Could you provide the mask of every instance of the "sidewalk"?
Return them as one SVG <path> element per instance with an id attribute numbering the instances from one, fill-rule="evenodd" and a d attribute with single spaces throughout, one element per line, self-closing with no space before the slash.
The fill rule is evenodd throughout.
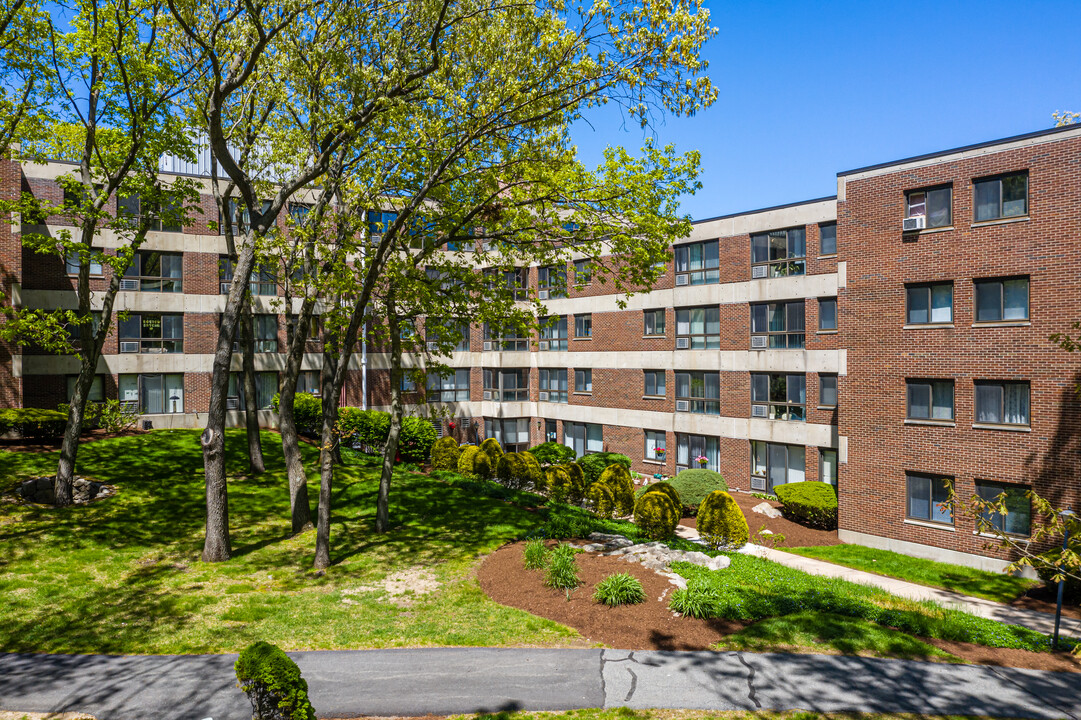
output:
<path id="1" fill-rule="evenodd" d="M 915 600 L 928 600 L 978 616 L 1025 627 L 1050 635 L 1054 627 L 1054 615 L 1035 611 L 1012 607 L 986 599 L 969 596 L 942 589 L 930 587 L 851 568 L 758 545 L 747 545 L 743 552 L 759 557 L 814 575 L 842 579 L 861 584 L 880 588 L 897 596 Z M 1081 620 L 1063 616 L 1059 633 L 1065 636 L 1081 637 Z M 696 542 L 699 536 L 695 529 L 680 525 L 677 529 L 677 535 Z"/>

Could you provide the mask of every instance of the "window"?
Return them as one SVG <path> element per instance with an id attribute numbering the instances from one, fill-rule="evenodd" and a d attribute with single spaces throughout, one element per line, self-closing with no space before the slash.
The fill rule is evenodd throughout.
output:
<path id="1" fill-rule="evenodd" d="M 517 418 L 515 419 L 485 419 L 485 435 L 490 438 L 494 438 L 498 441 L 505 452 L 523 452 L 530 446 L 529 431 L 529 418 Z"/>
<path id="2" fill-rule="evenodd" d="M 488 280 L 489 289 L 505 288 L 515 301 L 526 299 L 528 294 L 527 273 L 526 268 L 515 268 L 508 270 L 487 269 L 486 273 Z"/>
<path id="3" fill-rule="evenodd" d="M 592 261 L 588 259 L 574 261 L 575 279 L 576 286 L 586 286 L 591 283 L 592 275 Z"/>
<path id="4" fill-rule="evenodd" d="M 663 431 L 644 430 L 644 436 L 645 438 L 644 459 L 649 460 L 664 462 L 666 455 L 666 433 Z"/>
<path id="5" fill-rule="evenodd" d="M 368 230 L 370 242 L 375 243 L 379 242 L 384 234 L 398 217 L 398 213 L 373 210 L 369 210 L 367 214 Z"/>
<path id="6" fill-rule="evenodd" d="M 819 331 L 833 331 L 837 330 L 837 298 L 819 298 L 818 302 L 819 306 Z"/>
<path id="7" fill-rule="evenodd" d="M 542 369 L 539 370 L 540 376 L 539 388 L 542 393 L 548 393 L 540 400 L 555 403 L 568 403 L 568 371 L 565 369 Z"/>
<path id="8" fill-rule="evenodd" d="M 677 472 L 684 469 L 693 468 L 699 469 L 703 468 L 719 472 L 720 451 L 718 438 L 696 435 L 676 434 L 677 451 L 676 458 Z M 704 456 L 707 460 L 704 465 L 697 459 Z"/>
<path id="9" fill-rule="evenodd" d="M 954 382 L 950 380 L 907 380 L 907 418 L 919 420 L 954 420 Z"/>
<path id="10" fill-rule="evenodd" d="M 526 369 L 491 369 L 485 368 L 483 372 L 484 399 L 495 401 L 528 401 L 528 375 Z"/>
<path id="11" fill-rule="evenodd" d="M 129 196 L 119 195 L 118 200 L 119 217 L 129 218 L 133 225 L 137 225 L 146 214 L 152 218 L 149 222 L 148 229 L 154 231 L 180 232 L 182 229 L 176 221 L 176 208 L 169 208 L 168 213 L 172 218 L 163 225 L 158 208 L 155 204 L 142 201 L 139 194 Z"/>
<path id="12" fill-rule="evenodd" d="M 676 285 L 691 285 L 714 284 L 719 282 L 719 253 L 717 239 L 703 242 L 676 246 L 674 250 Z"/>
<path id="13" fill-rule="evenodd" d="M 949 227 L 952 223 L 952 212 L 951 208 L 952 190 L 951 186 L 906 192 L 906 218 L 925 217 L 925 228 Z"/>
<path id="14" fill-rule="evenodd" d="M 665 333 L 665 309 L 657 309 L 655 310 L 648 310 L 644 312 L 644 336 L 663 336 Z"/>
<path id="15" fill-rule="evenodd" d="M 719 372 L 675 372 L 676 392 L 676 411 L 700 414 L 708 414 L 719 415 Z"/>
<path id="16" fill-rule="evenodd" d="M 85 316 L 80 318 L 83 322 L 71 322 L 63 324 L 67 330 L 69 342 L 76 348 L 80 348 L 81 338 L 81 327 L 85 320 Z M 99 330 L 102 317 L 102 312 L 98 311 L 91 311 L 90 326 L 92 336 L 96 336 Z"/>
<path id="17" fill-rule="evenodd" d="M 837 227 L 836 223 L 823 223 L 819 225 L 820 244 L 819 255 L 824 256 L 836 255 L 837 251 Z"/>
<path id="18" fill-rule="evenodd" d="M 124 276 L 128 282 L 134 281 L 138 283 L 138 290 L 146 292 L 172 292 L 179 293 L 183 291 L 182 278 L 182 253 L 163 253 L 156 251 L 140 251 L 135 254 L 129 267 Z M 136 289 L 126 287 L 122 289 Z"/>
<path id="19" fill-rule="evenodd" d="M 948 501 L 948 483 L 953 478 L 949 478 L 913 473 L 907 473 L 906 478 L 906 490 L 907 494 L 906 509 L 907 518 L 953 525 L 952 510 L 942 505 Z"/>
<path id="20" fill-rule="evenodd" d="M 719 306 L 693 308 L 676 309 L 676 349 L 720 349 L 720 331 Z"/>
<path id="21" fill-rule="evenodd" d="M 400 379 L 400 386 L 399 388 L 401 392 L 416 392 L 416 382 L 412 372 L 404 371 Z"/>
<path id="22" fill-rule="evenodd" d="M 446 376 L 431 371 L 427 377 L 428 402 L 455 402 L 468 401 L 470 397 L 470 369 L 464 369 L 450 370 Z"/>
<path id="23" fill-rule="evenodd" d="M 592 393 L 592 373 L 591 369 L 575 369 L 575 393 Z"/>
<path id="24" fill-rule="evenodd" d="M 1030 388 L 1028 382 L 976 381 L 975 386 L 975 422 L 980 423 L 1028 426 L 1030 422 Z"/>
<path id="25" fill-rule="evenodd" d="M 975 322 L 997 322 L 1024 321 L 1029 319 L 1029 277 L 975 281 Z"/>
<path id="26" fill-rule="evenodd" d="M 319 370 L 308 370 L 299 372 L 298 375 L 296 390 L 297 393 L 308 393 L 317 396 L 321 396 L 321 374 Z"/>
<path id="27" fill-rule="evenodd" d="M 484 350 L 524 352 L 529 350 L 529 340 L 522 336 L 521 330 L 516 327 L 493 327 L 488 322 L 484 326 Z"/>
<path id="28" fill-rule="evenodd" d="M 557 420 L 546 419 L 545 422 L 545 440 L 548 442 L 558 442 Z"/>
<path id="29" fill-rule="evenodd" d="M 104 376 L 100 375 L 95 375 L 92 381 L 86 400 L 92 403 L 99 403 L 104 402 Z M 67 398 L 69 402 L 73 396 L 76 384 L 79 376 L 73 375 L 66 378 L 67 390 Z"/>
<path id="30" fill-rule="evenodd" d="M 993 482 L 976 480 L 976 493 L 983 501 L 996 502 L 1003 496 L 1006 515 L 993 511 L 984 511 L 980 516 L 995 529 L 1008 534 L 1028 536 L 1031 529 L 1031 502 L 1024 487 Z"/>
<path id="31" fill-rule="evenodd" d="M 836 487 L 838 474 L 838 455 L 837 450 L 831 449 L 819 448 L 819 476 L 821 481 L 828 483 Z"/>
<path id="32" fill-rule="evenodd" d="M 805 343 L 804 301 L 751 304 L 752 335 L 751 348 L 803 348 Z"/>
<path id="33" fill-rule="evenodd" d="M 766 417 L 773 420 L 785 420 L 802 421 L 806 419 L 806 383 L 804 374 L 779 374 L 751 373 L 751 389 L 752 417 Z M 765 411 L 759 410 L 760 406 L 766 406 Z"/>
<path id="34" fill-rule="evenodd" d="M 781 277 L 806 274 L 806 234 L 805 227 L 751 234 L 752 262 L 752 278 Z"/>
<path id="35" fill-rule="evenodd" d="M 539 346 L 541 350 L 564 351 L 568 349 L 568 325 L 566 316 L 550 317 L 542 318 L 542 325 L 540 329 L 540 340 L 548 344 Z"/>
<path id="36" fill-rule="evenodd" d="M 975 198 L 975 222 L 1028 215 L 1028 173 L 1026 171 L 996 177 L 977 180 L 973 181 Z"/>
<path id="37" fill-rule="evenodd" d="M 836 407 L 838 403 L 838 379 L 836 374 L 819 374 L 819 405 L 823 407 Z"/>
<path id="38" fill-rule="evenodd" d="M 68 275 L 78 275 L 81 267 L 81 259 L 79 250 L 72 248 L 68 253 L 65 259 L 65 273 Z M 92 276 L 101 276 L 103 272 L 101 259 L 102 251 L 90 251 L 90 267 L 89 274 Z"/>
<path id="39" fill-rule="evenodd" d="M 308 217 L 313 207 L 310 203 L 290 202 L 287 210 L 289 218 L 294 226 L 301 226 L 305 225 Z"/>
<path id="40" fill-rule="evenodd" d="M 278 315 L 262 314 L 253 315 L 254 353 L 273 353 L 278 352 Z"/>
<path id="41" fill-rule="evenodd" d="M 603 451 L 603 426 L 598 424 L 564 422 L 564 444 L 574 450 L 577 458 L 581 458 L 585 455 Z"/>
<path id="42" fill-rule="evenodd" d="M 136 409 L 142 414 L 171 414 L 184 412 L 184 387 L 182 374 L 143 374 L 139 375 L 118 375 L 119 401 Z"/>
<path id="43" fill-rule="evenodd" d="M 906 324 L 914 325 L 931 324 L 947 324 L 953 322 L 952 304 L 953 300 L 953 282 L 906 285 Z"/>
<path id="44" fill-rule="evenodd" d="M 646 370 L 644 373 L 644 395 L 652 397 L 662 397 L 666 396 L 666 372 L 663 370 Z"/>
<path id="45" fill-rule="evenodd" d="M 580 314 L 575 316 L 575 331 L 576 339 L 584 338 L 588 338 L 592 336 L 592 318 L 591 314 Z"/>
<path id="46" fill-rule="evenodd" d="M 129 314 L 127 318 L 119 320 L 120 351 L 132 353 L 183 353 L 183 314 L 143 314 Z"/>
<path id="47" fill-rule="evenodd" d="M 470 328 L 468 323 L 449 318 L 430 316 L 425 319 L 425 332 L 428 351 L 440 354 L 439 344 L 443 342 L 454 343 L 450 351 L 469 351 Z"/>
<path id="48" fill-rule="evenodd" d="M 565 267 L 548 266 L 538 268 L 538 284 L 539 290 L 548 292 L 548 298 L 551 299 L 566 297 L 567 280 Z"/>
<path id="49" fill-rule="evenodd" d="M 321 335 L 320 316 L 312 315 L 309 321 L 307 338 L 305 342 L 316 342 L 320 340 Z M 287 323 L 286 327 L 287 335 L 287 342 L 291 342 L 294 334 L 294 329 L 299 322 L 299 318 L 297 318 L 291 323 Z"/>
<path id="50" fill-rule="evenodd" d="M 256 264 L 251 272 L 249 282 L 249 290 L 252 295 L 269 296 L 277 296 L 277 280 L 276 273 L 273 267 L 269 265 Z M 234 277 L 235 265 L 227 256 L 219 256 L 219 289 L 221 294 L 227 294 Z"/>
<path id="51" fill-rule="evenodd" d="M 265 410 L 272 409 L 273 396 L 278 393 L 278 374 L 274 372 L 256 372 L 255 376 L 256 396 L 257 404 L 255 410 Z M 226 410 L 246 410 L 246 404 L 241 373 L 231 373 L 227 390 Z M 298 393 L 300 390 L 300 386 L 298 381 Z"/>
<path id="52" fill-rule="evenodd" d="M 771 492 L 779 485 L 805 481 L 805 450 L 804 446 L 787 445 L 762 441 L 751 441 L 751 475 L 762 480 L 758 483 L 752 482 L 752 488 L 759 487 Z"/>
<path id="53" fill-rule="evenodd" d="M 246 206 L 238 207 L 236 198 L 228 201 L 228 212 L 233 235 L 236 236 L 247 231 L 250 225 L 250 215 Z M 261 202 L 261 212 L 266 213 L 270 208 L 272 203 L 268 199 Z M 225 224 L 222 220 L 220 210 L 219 211 L 219 234 L 225 235 Z"/>

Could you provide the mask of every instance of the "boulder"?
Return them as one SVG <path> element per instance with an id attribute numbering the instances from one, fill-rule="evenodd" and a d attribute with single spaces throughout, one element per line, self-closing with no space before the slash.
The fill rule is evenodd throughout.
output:
<path id="1" fill-rule="evenodd" d="M 767 502 L 763 502 L 752 508 L 752 512 L 765 515 L 770 518 L 778 518 L 782 516 L 781 510 L 773 506 Z"/>

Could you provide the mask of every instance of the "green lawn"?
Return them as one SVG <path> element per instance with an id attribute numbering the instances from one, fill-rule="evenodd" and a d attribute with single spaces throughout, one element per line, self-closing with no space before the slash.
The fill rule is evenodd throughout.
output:
<path id="1" fill-rule="evenodd" d="M 244 433 L 230 430 L 227 441 L 233 560 L 210 565 L 200 561 L 205 515 L 199 431 L 167 430 L 82 445 L 78 473 L 118 485 L 118 497 L 64 510 L 0 503 L 0 647 L 9 652 L 185 653 L 235 651 L 260 638 L 290 650 L 441 645 L 562 644 L 577 634 L 569 628 L 489 601 L 470 574 L 477 557 L 537 527 L 538 514 L 494 498 L 481 497 L 414 473 L 396 472 L 391 497 L 392 533 L 383 536 L 373 533 L 377 468 L 357 464 L 340 468 L 335 486 L 332 525 L 332 567 L 321 577 L 311 571 L 315 533 L 289 538 L 288 495 L 279 435 L 263 434 L 268 473 L 247 478 Z M 9 492 L 22 477 L 54 473 L 57 453 L 0 452 L 0 491 Z M 381 582 L 394 572 L 423 573 L 440 585 L 429 594 L 390 596 Z M 316 450 L 302 444 L 308 466 L 315 470 Z M 317 497 L 317 475 L 309 478 L 310 497 Z"/>
<path id="2" fill-rule="evenodd" d="M 785 551 L 899 579 L 1004 603 L 1008 603 L 1039 583 L 1035 580 L 1030 580 L 999 573 L 988 572 L 966 567 L 917 558 L 889 551 L 848 544 L 829 546 L 785 548 Z"/>

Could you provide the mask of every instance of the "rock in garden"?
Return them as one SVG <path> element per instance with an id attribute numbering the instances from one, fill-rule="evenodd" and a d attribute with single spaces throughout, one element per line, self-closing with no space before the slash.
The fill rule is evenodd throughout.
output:
<path id="1" fill-rule="evenodd" d="M 782 512 L 767 502 L 762 502 L 752 508 L 752 512 L 762 514 L 770 518 L 778 518 L 782 516 Z"/>

